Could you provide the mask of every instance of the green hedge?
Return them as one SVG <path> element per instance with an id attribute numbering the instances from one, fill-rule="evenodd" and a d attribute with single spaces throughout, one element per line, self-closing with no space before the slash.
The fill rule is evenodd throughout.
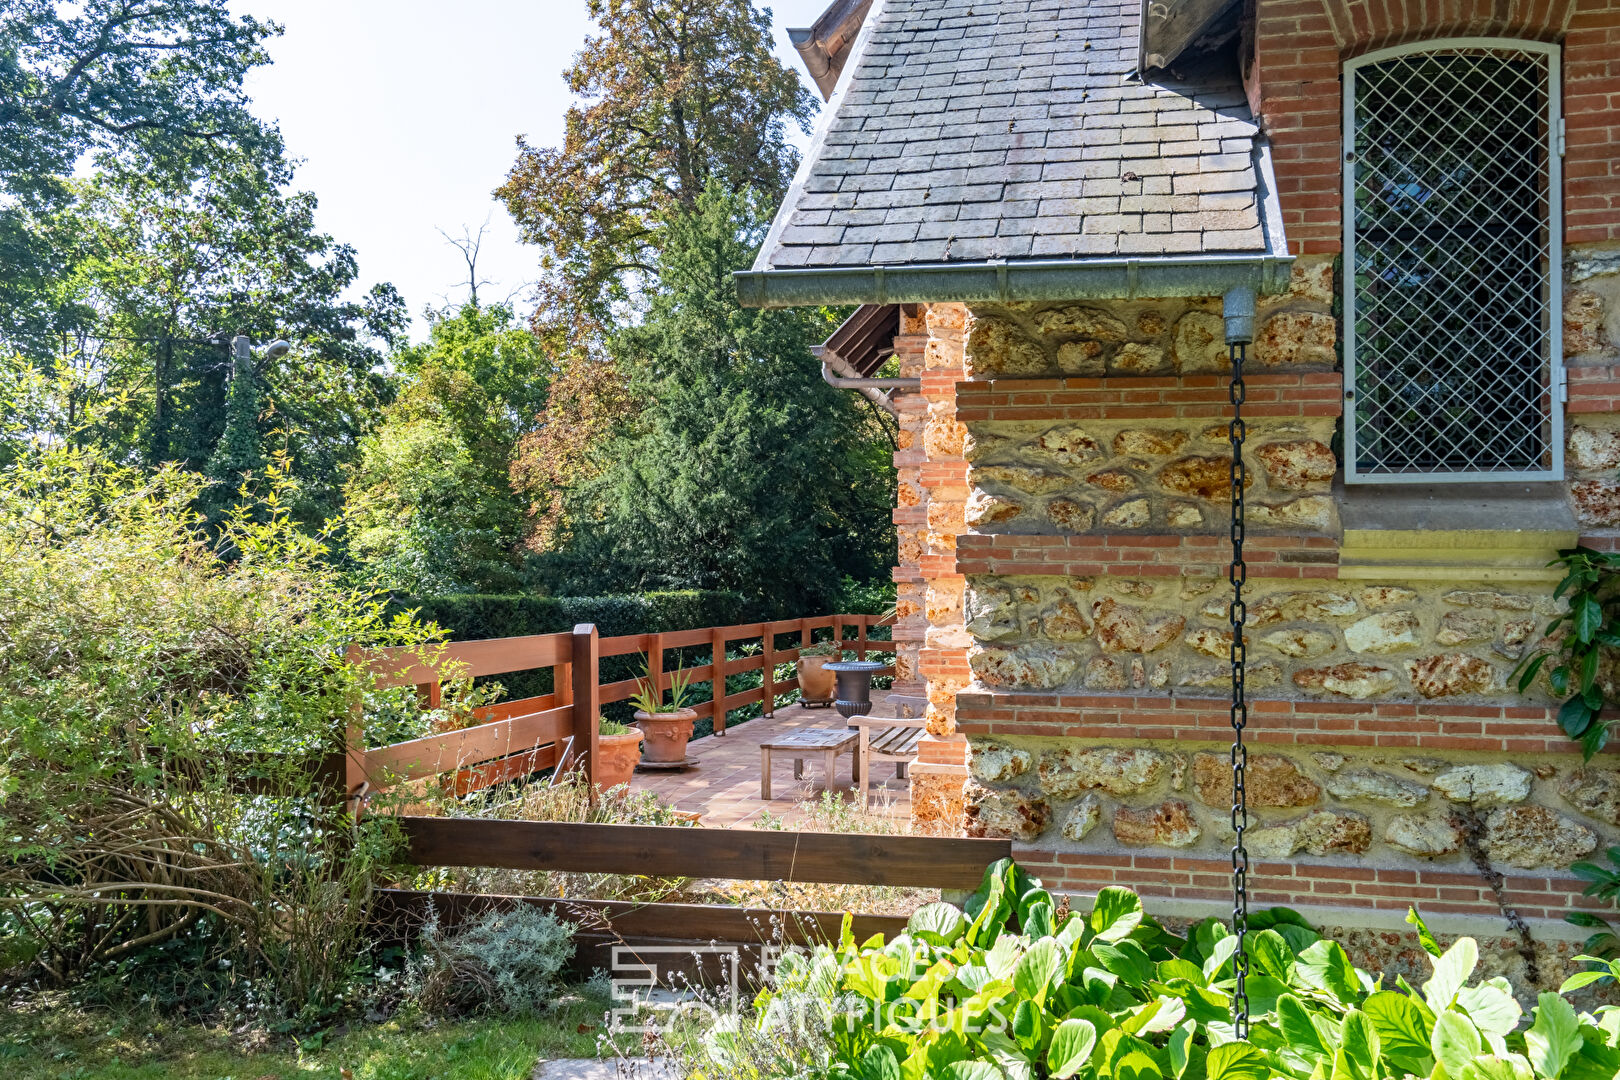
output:
<path id="1" fill-rule="evenodd" d="M 551 597 L 528 595 L 449 595 L 426 598 L 400 598 L 393 605 L 398 610 L 416 609 L 423 619 L 434 621 L 449 632 L 451 640 L 473 640 L 571 631 L 577 624 L 594 623 L 603 637 L 732 625 L 790 616 L 731 592 L 694 590 L 591 597 Z"/>

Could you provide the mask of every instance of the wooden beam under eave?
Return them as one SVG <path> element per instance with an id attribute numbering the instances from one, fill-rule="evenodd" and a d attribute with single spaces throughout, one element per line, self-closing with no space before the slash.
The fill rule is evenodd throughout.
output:
<path id="1" fill-rule="evenodd" d="M 1208 28 L 1234 4 L 1235 0 L 1143 0 L 1142 27 L 1141 70 L 1166 69 Z"/>

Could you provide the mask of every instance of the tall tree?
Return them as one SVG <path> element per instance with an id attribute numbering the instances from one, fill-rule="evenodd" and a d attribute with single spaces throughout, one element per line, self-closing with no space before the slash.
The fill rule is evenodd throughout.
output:
<path id="1" fill-rule="evenodd" d="M 499 194 L 526 240 L 540 247 L 542 273 L 533 328 L 559 366 L 543 425 L 526 442 L 518 467 L 536 510 L 536 543 L 544 548 L 566 529 L 566 493 L 589 481 L 596 442 L 634 412 L 622 372 L 604 347 L 617 324 L 636 321 L 652 283 L 664 221 L 692 210 L 711 181 L 727 192 L 754 191 L 771 200 L 784 192 L 798 157 L 788 138 L 790 124 L 807 130 L 816 100 L 772 53 L 770 12 L 756 10 L 748 0 L 589 0 L 588 13 L 605 32 L 590 38 L 563 77 L 578 100 L 566 113 L 563 146 L 538 148 L 519 138 L 519 156 Z"/>
<path id="2" fill-rule="evenodd" d="M 65 179 L 86 154 L 108 152 L 141 159 L 147 167 L 186 171 L 219 146 L 278 155 L 279 135 L 249 114 L 243 80 L 248 69 L 268 61 L 263 41 L 280 30 L 273 24 L 230 14 L 227 0 L 91 0 L 69 5 L 50 0 L 9 0 L 0 6 L 0 196 L 0 319 L 0 338 L 29 344 L 49 337 L 58 308 L 52 301 L 52 284 L 69 269 L 72 249 L 52 216 L 71 196 Z"/>
<path id="3" fill-rule="evenodd" d="M 427 342 L 398 349 L 391 358 L 404 383 L 398 397 L 362 445 L 362 454 L 345 491 L 349 509 L 350 551 L 372 584 L 412 594 L 510 590 L 518 586 L 524 506 L 508 475 L 517 440 L 533 431 L 548 385 L 551 365 L 535 337 L 514 320 L 511 309 L 500 305 L 483 308 L 470 300 L 458 310 L 435 313 Z"/>
<path id="4" fill-rule="evenodd" d="M 232 337 L 243 333 L 258 343 L 284 337 L 295 345 L 289 355 L 257 364 L 250 385 L 256 392 L 258 434 L 293 456 L 301 484 L 303 517 L 318 519 L 336 513 L 341 466 L 356 454 L 359 438 L 390 392 L 379 368 L 385 347 L 404 329 L 404 306 L 391 286 L 379 286 L 361 301 L 346 297 L 358 274 L 354 251 L 315 229 L 315 197 L 291 189 L 291 167 L 278 155 L 267 159 L 221 148 L 195 179 L 106 157 L 92 179 L 71 182 L 76 201 L 68 210 L 77 240 L 72 269 L 56 286 L 58 331 L 42 366 L 71 379 L 82 394 L 121 396 L 125 406 L 81 438 L 93 440 L 122 460 L 155 465 L 172 460 L 200 471 L 215 456 L 227 426 Z M 239 413 L 249 401 L 238 394 Z"/>
<path id="5" fill-rule="evenodd" d="M 751 310 L 740 307 L 729 275 L 749 262 L 764 232 L 770 202 L 748 192 L 730 193 L 714 180 L 691 211 L 672 215 L 665 229 L 655 292 L 645 322 L 619 332 L 613 345 L 644 408 L 634 425 L 622 430 L 602 447 L 602 475 L 579 494 L 570 564 L 580 586 L 602 588 L 698 587 L 763 593 L 792 605 L 829 603 L 846 574 L 867 581 L 888 565 L 892 541 L 892 473 L 886 467 L 887 438 L 857 399 L 826 386 L 806 345 L 829 330 L 835 314 L 824 311 Z"/>

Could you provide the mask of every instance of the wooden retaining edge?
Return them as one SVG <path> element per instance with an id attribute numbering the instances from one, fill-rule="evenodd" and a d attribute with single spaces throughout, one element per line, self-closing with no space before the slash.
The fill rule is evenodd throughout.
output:
<path id="1" fill-rule="evenodd" d="M 481 867 L 674 877 L 697 876 L 755 880 L 975 889 L 989 864 L 1012 855 L 1010 840 L 687 828 L 668 826 L 513 821 L 479 818 L 401 817 L 399 822 L 408 844 L 406 860 L 416 865 Z"/>

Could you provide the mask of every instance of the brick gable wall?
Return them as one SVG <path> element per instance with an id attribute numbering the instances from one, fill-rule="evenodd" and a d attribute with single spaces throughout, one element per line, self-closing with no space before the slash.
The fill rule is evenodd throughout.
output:
<path id="1" fill-rule="evenodd" d="M 1563 113 L 1566 119 L 1565 194 L 1565 240 L 1570 244 L 1620 241 L 1620 0 L 1257 0 L 1254 48 L 1244 76 L 1251 104 L 1271 142 L 1289 246 L 1295 254 L 1333 254 L 1341 251 L 1342 102 L 1340 72 L 1343 59 L 1392 45 L 1434 38 L 1500 36 L 1563 43 Z"/>

